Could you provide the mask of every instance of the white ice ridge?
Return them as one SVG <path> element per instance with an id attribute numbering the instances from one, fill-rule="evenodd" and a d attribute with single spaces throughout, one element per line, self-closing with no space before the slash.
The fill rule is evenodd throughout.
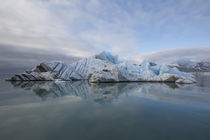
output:
<path id="1" fill-rule="evenodd" d="M 195 81 L 192 74 L 187 73 L 179 71 L 177 68 L 173 68 L 167 65 L 160 65 L 146 61 L 139 65 L 126 62 L 122 62 L 118 61 L 118 56 L 114 56 L 108 52 L 102 52 L 91 57 L 85 58 L 76 62 L 72 64 L 66 64 L 60 61 L 56 62 L 44 62 L 39 65 L 30 71 L 26 71 L 20 74 L 16 74 L 8 80 L 14 80 L 29 81 L 44 80 L 42 81 L 51 80 L 88 80 L 91 82 L 114 82 L 137 81 L 160 82 L 165 82 L 188 83 L 194 83 Z"/>

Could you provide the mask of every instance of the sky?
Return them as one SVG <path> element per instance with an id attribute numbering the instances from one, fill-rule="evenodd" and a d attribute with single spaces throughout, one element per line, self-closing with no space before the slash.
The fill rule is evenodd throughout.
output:
<path id="1" fill-rule="evenodd" d="M 17 0 L 0 0 L 0 47 L 1 51 L 0 62 L 0 69 L 9 65 L 15 65 L 34 64 L 42 61 L 60 59 L 66 61 L 69 59 L 87 57 L 99 52 L 105 50 L 126 58 L 140 59 L 147 55 L 154 54 L 158 52 L 163 53 L 163 52 L 173 54 L 179 52 L 183 52 L 177 56 L 189 55 L 193 57 L 194 53 L 188 53 L 190 50 L 199 53 L 198 57 L 202 56 L 205 51 L 196 51 L 199 50 L 210 50 L 210 0 L 120 0 Z"/>
<path id="2" fill-rule="evenodd" d="M 209 47 L 205 47 L 203 48 L 187 48 L 177 49 L 173 49 L 162 51 L 155 52 L 143 54 L 139 54 L 126 57 L 122 58 L 125 60 L 131 61 L 131 62 L 139 64 L 143 61 L 146 60 L 160 64 L 176 64 L 189 63 L 206 62 L 210 62 L 210 49 Z"/>

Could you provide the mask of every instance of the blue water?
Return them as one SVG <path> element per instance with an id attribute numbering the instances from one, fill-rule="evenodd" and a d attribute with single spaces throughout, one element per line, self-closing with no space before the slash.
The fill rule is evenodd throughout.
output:
<path id="1" fill-rule="evenodd" d="M 0 140 L 90 140 L 170 140 L 210 140 L 210 73 L 198 74 L 196 76 L 198 83 L 189 85 L 184 85 L 157 83 L 115 83 L 91 84 L 85 81 L 81 82 L 13 82 L 0 81 Z"/>

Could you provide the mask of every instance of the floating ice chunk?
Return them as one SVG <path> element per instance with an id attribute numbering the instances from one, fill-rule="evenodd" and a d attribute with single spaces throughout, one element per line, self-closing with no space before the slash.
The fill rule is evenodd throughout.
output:
<path id="1" fill-rule="evenodd" d="M 190 83 L 194 83 L 195 81 L 192 74 L 187 73 L 179 71 L 177 68 L 173 68 L 167 65 L 160 65 L 152 63 L 148 61 L 143 61 L 141 65 L 131 64 L 133 63 L 123 62 L 119 63 L 117 56 L 113 56 L 110 52 L 103 52 L 92 57 L 86 58 L 69 65 L 62 62 L 52 62 L 48 63 L 46 62 L 42 63 L 30 71 L 23 72 L 22 74 L 17 74 L 10 78 L 10 80 L 20 80 L 22 81 L 29 80 L 27 81 L 34 80 L 88 80 L 91 82 L 112 82 L 133 81 L 140 81 L 163 82 L 167 82 Z"/>

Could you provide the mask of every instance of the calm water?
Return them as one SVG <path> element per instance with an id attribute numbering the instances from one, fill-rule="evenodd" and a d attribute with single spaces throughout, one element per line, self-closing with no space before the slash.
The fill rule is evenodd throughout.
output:
<path id="1" fill-rule="evenodd" d="M 84 82 L 11 82 L 0 81 L 0 140 L 90 140 L 154 140 L 210 140 L 210 73 L 196 74 L 197 84 L 187 85 L 168 84 L 158 83 L 123 83 L 91 84 Z"/>

